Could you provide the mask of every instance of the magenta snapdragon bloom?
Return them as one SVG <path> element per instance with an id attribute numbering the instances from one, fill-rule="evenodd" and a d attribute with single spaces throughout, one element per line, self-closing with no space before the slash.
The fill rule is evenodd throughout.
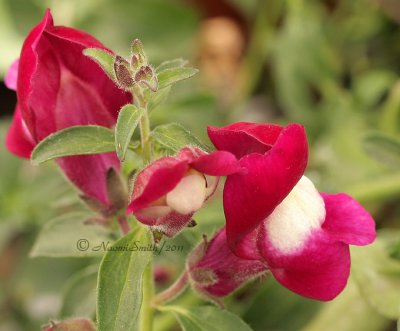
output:
<path id="1" fill-rule="evenodd" d="M 232 153 L 224 151 L 217 151 L 209 154 L 196 147 L 185 147 L 174 157 L 163 157 L 150 164 L 137 175 L 131 201 L 127 209 L 127 213 L 133 213 L 139 221 L 149 226 L 154 230 L 160 231 L 167 236 L 172 237 L 188 225 L 194 213 L 203 206 L 204 202 L 213 194 L 219 181 L 219 177 L 231 174 L 239 170 L 239 165 L 237 159 Z"/>
<path id="2" fill-rule="evenodd" d="M 320 194 L 309 179 L 303 175 L 307 161 L 307 141 L 304 129 L 301 125 L 295 124 L 283 127 L 277 125 L 244 123 L 237 123 L 221 128 L 210 127 L 208 131 L 210 139 L 218 149 L 232 152 L 239 160 L 242 170 L 228 176 L 224 189 L 224 208 L 226 219 L 226 228 L 227 244 L 235 255 L 245 260 L 264 261 L 276 279 L 287 288 L 305 297 L 322 300 L 330 300 L 337 296 L 346 285 L 350 270 L 349 244 L 358 245 L 366 245 L 374 241 L 376 234 L 374 221 L 367 211 L 356 201 L 346 194 Z"/>
<path id="3" fill-rule="evenodd" d="M 4 81 L 9 88 L 16 89 L 18 102 L 16 108 L 13 121 L 6 137 L 6 145 L 9 150 L 16 155 L 24 158 L 29 158 L 36 144 L 51 134 L 68 127 L 78 125 L 99 125 L 111 128 L 116 124 L 119 109 L 124 105 L 132 101 L 132 97 L 119 89 L 97 64 L 82 54 L 83 50 L 90 47 L 108 50 L 98 41 L 87 33 L 67 27 L 54 26 L 51 14 L 48 10 L 43 19 L 28 35 L 23 45 L 20 57 L 11 67 Z M 65 174 L 85 195 L 96 199 L 108 206 L 109 200 L 106 191 L 106 173 L 111 168 L 118 170 L 120 166 L 117 156 L 113 153 L 106 154 L 64 157 L 57 161 Z"/>

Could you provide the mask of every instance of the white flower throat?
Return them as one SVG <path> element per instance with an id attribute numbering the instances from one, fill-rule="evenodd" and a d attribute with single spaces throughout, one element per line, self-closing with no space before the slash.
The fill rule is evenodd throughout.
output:
<path id="1" fill-rule="evenodd" d="M 194 170 L 190 170 L 186 176 L 179 182 L 175 188 L 166 195 L 166 201 L 167 205 L 177 212 L 181 214 L 188 214 L 196 211 L 201 208 L 206 198 L 207 190 L 207 183 L 204 175 Z"/>
<path id="2" fill-rule="evenodd" d="M 274 247 L 280 252 L 285 254 L 292 253 L 303 247 L 313 230 L 319 229 L 324 221 L 326 213 L 323 199 L 311 181 L 307 177 L 303 176 L 285 199 L 278 205 L 270 216 L 266 219 L 265 224 L 269 239 Z"/>

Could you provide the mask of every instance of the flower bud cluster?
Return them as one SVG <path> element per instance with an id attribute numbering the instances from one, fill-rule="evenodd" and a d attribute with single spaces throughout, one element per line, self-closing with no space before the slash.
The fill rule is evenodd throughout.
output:
<path id="1" fill-rule="evenodd" d="M 139 39 L 135 39 L 132 44 L 131 49 L 132 52 L 130 61 L 118 55 L 115 58 L 113 67 L 117 83 L 120 88 L 130 92 L 136 84 L 137 84 L 143 88 L 147 88 L 154 92 L 158 91 L 158 80 L 154 70 L 148 63 L 143 47 L 142 43 Z"/>

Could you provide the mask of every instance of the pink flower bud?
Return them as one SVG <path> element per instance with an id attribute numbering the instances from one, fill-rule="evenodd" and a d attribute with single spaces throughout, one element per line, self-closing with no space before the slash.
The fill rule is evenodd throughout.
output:
<path id="1" fill-rule="evenodd" d="M 77 125 L 99 125 L 111 128 L 116 124 L 119 109 L 124 105 L 132 101 L 131 95 L 120 90 L 100 67 L 82 53 L 85 48 L 97 48 L 110 51 L 96 39 L 84 32 L 69 27 L 55 26 L 50 11 L 47 11 L 43 19 L 28 35 L 23 45 L 19 62 L 13 64 L 7 76 L 7 87 L 16 88 L 18 100 L 13 122 L 7 134 L 6 143 L 8 149 L 13 153 L 21 157 L 29 158 L 32 151 L 36 144 L 49 135 L 64 128 Z M 118 170 L 120 166 L 117 156 L 113 153 L 106 154 L 64 157 L 57 161 L 67 177 L 87 196 L 98 200 L 107 207 L 110 203 L 106 188 L 106 173 L 111 168 Z"/>
<path id="2" fill-rule="evenodd" d="M 187 262 L 187 271 L 193 288 L 202 294 L 212 299 L 228 295 L 247 282 L 265 273 L 268 269 L 266 264 L 261 261 L 254 261 L 242 259 L 234 255 L 228 247 L 225 228 L 223 228 L 215 235 L 209 243 L 205 242 L 201 243 L 190 255 Z"/>
<path id="3" fill-rule="evenodd" d="M 169 282 L 171 277 L 171 270 L 164 266 L 155 266 L 154 271 L 154 279 L 157 284 L 161 284 L 162 285 Z"/>
<path id="4" fill-rule="evenodd" d="M 141 171 L 136 178 L 132 199 L 126 212 L 134 214 L 140 222 L 148 225 L 153 229 L 172 237 L 184 228 L 191 220 L 194 213 L 203 206 L 204 202 L 213 194 L 217 186 L 220 176 L 231 174 L 240 170 L 236 158 L 230 152 L 216 152 L 208 154 L 198 148 L 183 148 L 176 157 L 164 157 L 154 162 Z"/>

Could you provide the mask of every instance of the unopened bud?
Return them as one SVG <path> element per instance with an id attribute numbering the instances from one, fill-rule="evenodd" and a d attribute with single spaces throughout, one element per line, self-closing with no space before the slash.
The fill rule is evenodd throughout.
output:
<path id="1" fill-rule="evenodd" d="M 191 282 L 194 289 L 212 300 L 218 302 L 215 298 L 227 296 L 239 287 L 252 279 L 261 275 L 269 269 L 263 262 L 255 260 L 248 260 L 242 259 L 233 254 L 230 250 L 227 243 L 225 228 L 223 228 L 208 242 L 204 239 L 193 251 L 188 257 L 186 266 Z"/>
<path id="2" fill-rule="evenodd" d="M 142 42 L 138 39 L 135 39 L 132 43 L 131 47 L 132 53 L 132 57 L 135 56 L 138 62 L 139 66 L 142 66 L 147 64 L 146 56 L 144 50 Z"/>
<path id="3" fill-rule="evenodd" d="M 167 267 L 163 266 L 155 266 L 153 274 L 154 276 L 154 281 L 158 284 L 162 285 L 169 282 L 171 278 L 171 272 Z"/>
<path id="4" fill-rule="evenodd" d="M 146 66 L 148 62 L 147 59 L 146 54 L 145 54 L 142 42 L 138 39 L 136 39 L 132 42 L 131 49 L 132 53 L 131 64 L 132 69 L 136 70 L 143 66 Z"/>
<path id="5" fill-rule="evenodd" d="M 135 71 L 140 68 L 140 65 L 138 57 L 136 55 L 132 55 L 131 62 L 131 68 Z"/>
<path id="6" fill-rule="evenodd" d="M 143 66 L 136 72 L 135 77 L 135 81 L 138 82 L 145 80 L 149 80 L 151 79 L 153 75 L 153 71 L 151 67 L 149 66 Z"/>
<path id="7" fill-rule="evenodd" d="M 132 88 L 135 82 L 133 78 L 130 70 L 130 66 L 129 62 L 122 57 L 120 56 L 116 56 L 114 64 L 114 70 L 118 85 L 123 89 L 127 90 L 128 91 Z"/>
<path id="8" fill-rule="evenodd" d="M 140 83 L 143 87 L 147 87 L 155 93 L 158 89 L 158 82 L 157 77 L 154 72 L 154 71 L 151 66 L 143 66 L 136 72 L 135 77 L 135 82 Z"/>

